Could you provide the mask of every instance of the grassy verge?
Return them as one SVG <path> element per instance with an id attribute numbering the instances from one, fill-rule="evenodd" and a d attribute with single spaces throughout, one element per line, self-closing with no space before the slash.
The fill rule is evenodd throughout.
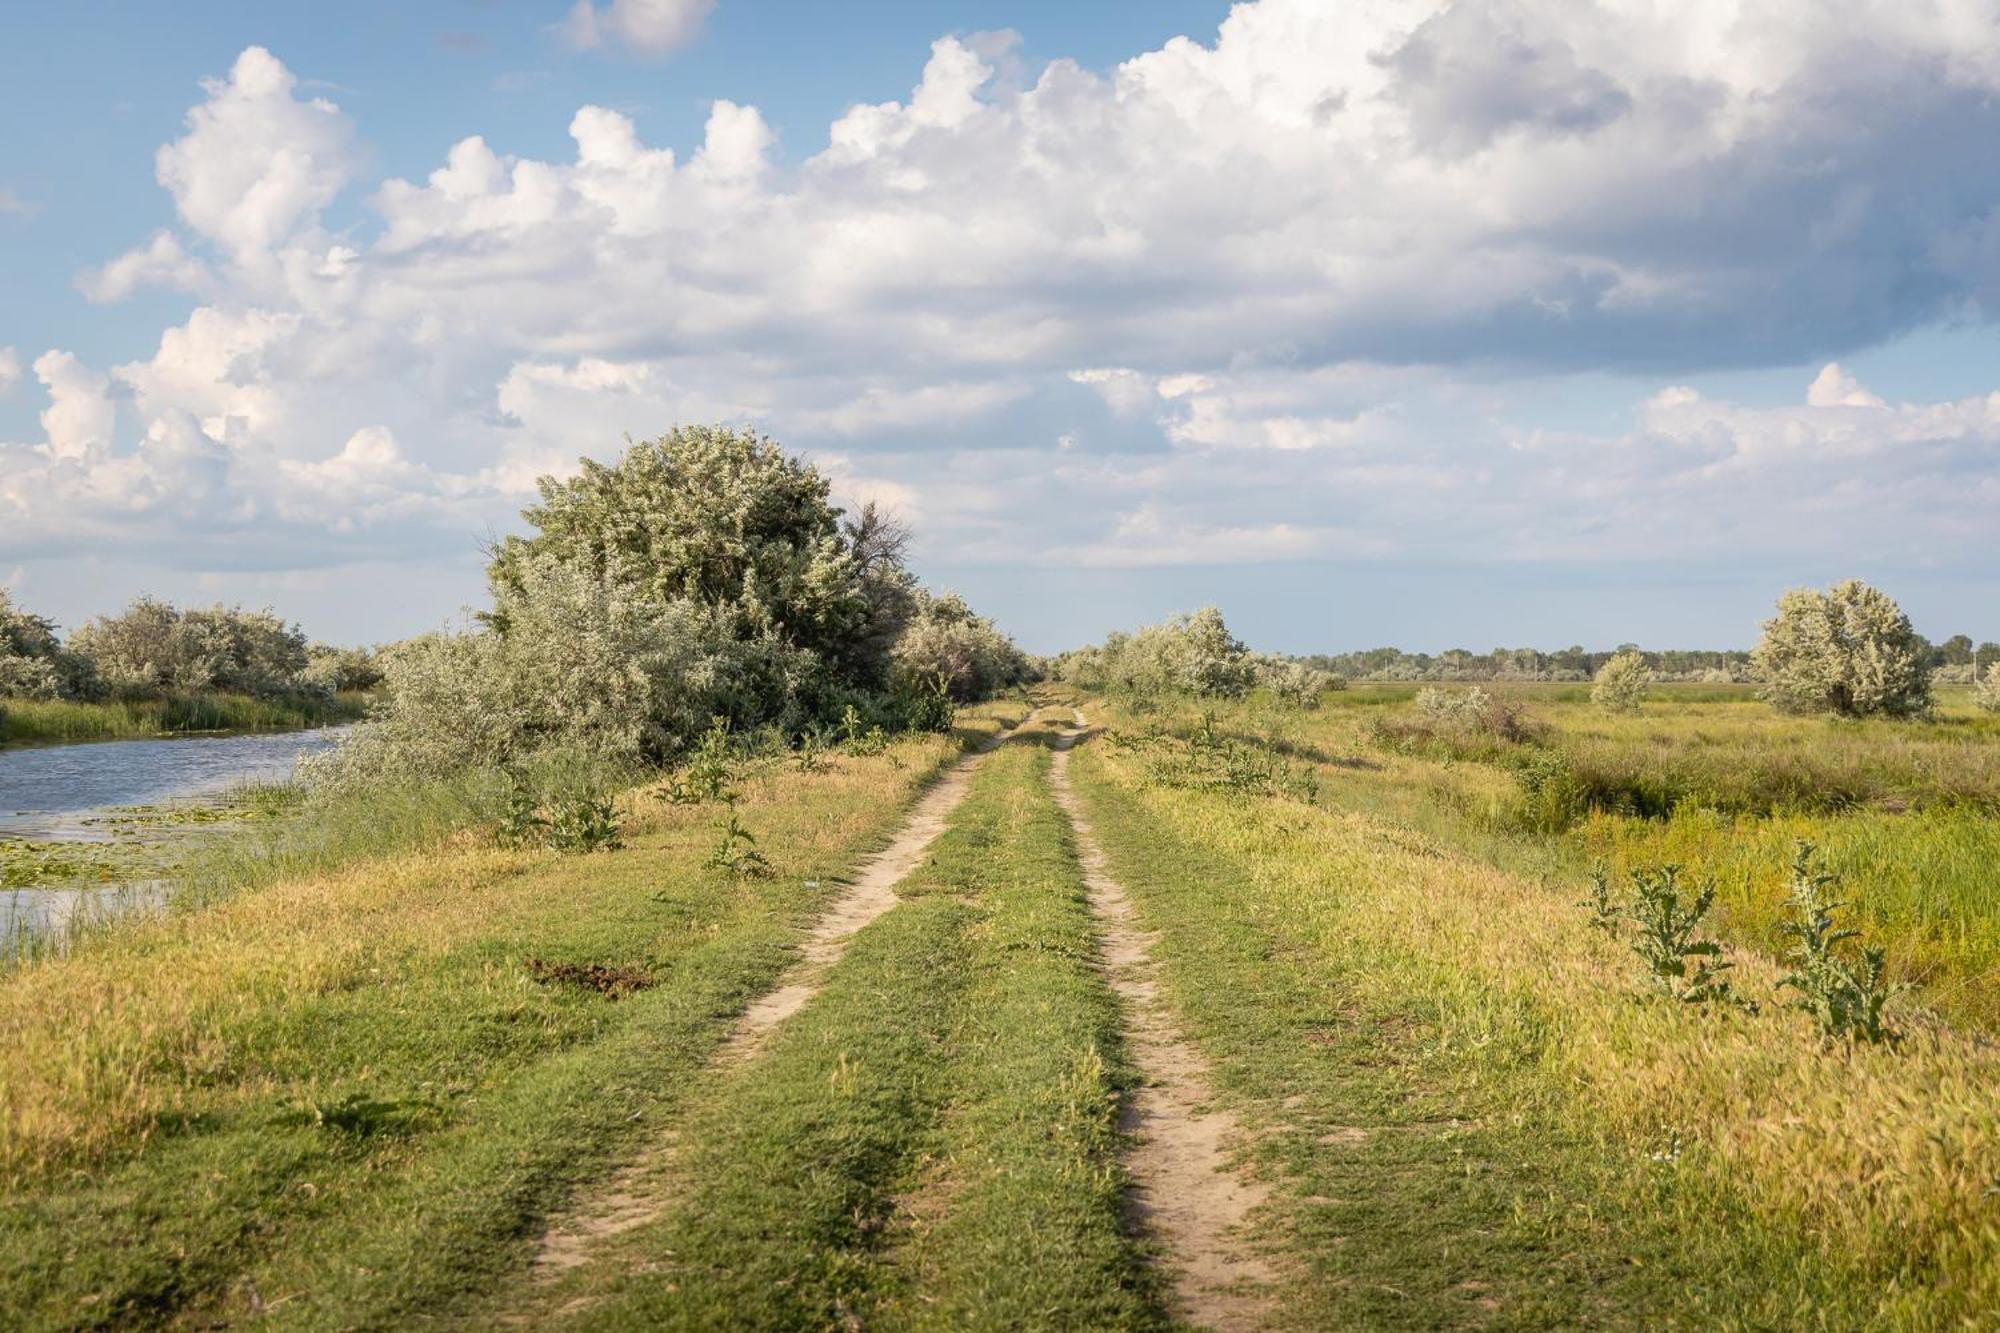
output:
<path id="1" fill-rule="evenodd" d="M 1369 814 L 1516 874 L 1545 879 L 1563 900 L 1582 896 L 1590 867 L 1601 860 L 1621 875 L 1629 867 L 1679 862 L 1695 877 L 1716 879 L 1718 924 L 1739 944 L 1776 957 L 1787 945 L 1779 934 L 1793 841 L 1804 838 L 1820 846 L 1824 866 L 1839 874 L 1848 921 L 1888 950 L 1891 974 L 1915 987 L 1918 999 L 1956 1023 L 1991 1030 L 2000 1026 L 2000 897 L 1993 894 L 1990 867 L 2000 855 L 2000 819 L 1964 795 L 1986 785 L 2000 789 L 2000 732 L 1961 709 L 1931 723 L 1843 722 L 1778 716 L 1755 699 L 1676 685 L 1636 718 L 1607 717 L 1583 703 L 1556 699 L 1565 687 L 1548 686 L 1522 693 L 1550 729 L 1549 746 L 1567 756 L 1574 747 L 1619 752 L 1626 767 L 1728 769 L 1731 757 L 1764 748 L 1762 760 L 1741 765 L 1735 782 L 1750 782 L 1759 771 L 1784 770 L 1786 784 L 1813 783 L 1812 771 L 1857 773 L 1877 762 L 1892 781 L 1929 794 L 1905 810 L 1865 804 L 1842 810 L 1730 811 L 1687 798 L 1663 818 L 1594 810 L 1561 830 L 1540 829 L 1529 816 L 1522 785 L 1507 764 L 1385 749 L 1375 743 L 1373 721 L 1403 706 L 1370 704 L 1367 690 L 1328 695 L 1326 707 L 1308 713 L 1257 702 L 1213 706 L 1217 727 L 1234 737 L 1314 767 L 1325 804 Z M 1193 726 L 1194 709 L 1168 706 L 1143 716 L 1122 714 L 1133 726 Z"/>
<path id="2" fill-rule="evenodd" d="M 861 933 L 820 992 L 750 1067 L 722 1075 L 694 1099 L 679 1132 L 670 1212 L 656 1224 L 628 1235 L 572 1280 L 540 1295 L 544 1310 L 567 1310 L 592 1327 L 883 1328 L 1136 1327 L 1159 1322 L 1150 1286 L 1121 1230 L 1115 1087 L 1124 1079 L 1112 1000 L 1093 968 L 1091 928 L 1067 830 L 1046 789 L 1047 752 L 1027 737 L 988 760 L 930 862 L 902 886 L 905 902 Z"/>
<path id="3" fill-rule="evenodd" d="M 750 784 L 738 809 L 775 866 L 771 879 L 741 881 L 702 867 L 716 840 L 714 809 L 669 808 L 635 795 L 626 850 L 577 859 L 495 849 L 468 835 L 390 856 L 372 856 L 229 895 L 203 909 L 121 923 L 79 940 L 69 956 L 33 958 L 0 979 L 7 1076 L 0 1084 L 0 1301 L 15 1327 L 130 1326 L 265 1315 L 300 1325 L 373 1326 L 448 1307 L 516 1261 L 542 1214 L 669 1114 L 733 1013 L 777 976 L 834 878 L 889 832 L 912 793 L 959 748 L 949 737 L 899 742 L 879 757 L 840 756 L 829 773 L 771 770 Z M 623 998 L 538 978 L 536 962 L 636 969 L 651 985 Z"/>
<path id="4" fill-rule="evenodd" d="M 148 738 L 204 732 L 241 732 L 287 730 L 359 720 L 366 712 L 368 696 L 345 693 L 329 701 L 307 698 L 276 700 L 239 695 L 202 695 L 154 700 L 97 702 L 12 700 L 0 701 L 0 746 Z"/>
<path id="5" fill-rule="evenodd" d="M 1263 1164 L 1282 1185 L 1267 1238 L 1291 1263 L 1281 1322 L 1294 1327 L 1973 1327 L 2000 1299 L 2000 1244 L 1991 1189 L 2000 1161 L 1999 1053 L 1936 1028 L 1919 1029 L 1900 1052 L 1824 1050 L 1796 1014 L 1711 1015 L 1641 998 L 1629 954 L 1590 931 L 1567 897 L 1521 877 L 1447 854 L 1402 826 L 1299 801 L 1157 787 L 1137 757 L 1093 743 L 1071 767 L 1114 866 L 1161 944 L 1166 985 L 1262 1141 Z M 1746 959 L 1739 986 L 1768 995 L 1773 970 Z"/>

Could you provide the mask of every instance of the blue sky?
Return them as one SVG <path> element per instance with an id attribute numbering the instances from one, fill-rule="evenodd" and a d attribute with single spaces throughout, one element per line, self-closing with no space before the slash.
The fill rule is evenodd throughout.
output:
<path id="1" fill-rule="evenodd" d="M 969 593 L 1034 648 L 1054 648 L 1211 600 L 1260 648 L 1745 644 L 1780 588 L 1859 574 L 1890 589 L 1929 633 L 2000 637 L 2000 408 L 1991 303 L 2000 269 L 2000 21 L 1982 4 L 1690 4 L 1671 14 L 1625 0 L 1214 4 L 776 4 L 738 0 L 426 5 L 75 4 L 21 9 L 0 52 L 0 160 L 0 579 L 69 624 L 139 593 L 271 604 L 325 637 L 380 640 L 437 624 L 479 596 L 479 543 L 509 526 L 536 476 L 687 419 L 756 424 L 822 461 L 848 499 L 879 498 L 910 517 L 924 573 Z"/>

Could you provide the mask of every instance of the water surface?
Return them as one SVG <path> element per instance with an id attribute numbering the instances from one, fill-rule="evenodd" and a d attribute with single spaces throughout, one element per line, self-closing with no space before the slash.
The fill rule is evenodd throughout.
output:
<path id="1" fill-rule="evenodd" d="M 172 824 L 144 830 L 116 817 L 122 808 L 205 804 L 244 784 L 282 782 L 291 777 L 301 756 L 330 748 L 348 728 L 336 727 L 292 732 L 84 743 L 0 750 L 0 856 L 9 840 L 102 843 L 173 836 Z M 61 933 L 79 918 L 119 912 L 159 900 L 164 884 L 152 879 L 84 888 L 0 889 L 0 953 L 5 953 L 25 934 Z"/>
<path id="2" fill-rule="evenodd" d="M 293 732 L 100 742 L 0 750 L 0 837 L 53 841 L 106 841 L 113 835 L 99 822 L 111 810 L 217 796 L 241 784 L 288 780 L 300 756 L 329 748 L 347 728 L 336 727 Z"/>

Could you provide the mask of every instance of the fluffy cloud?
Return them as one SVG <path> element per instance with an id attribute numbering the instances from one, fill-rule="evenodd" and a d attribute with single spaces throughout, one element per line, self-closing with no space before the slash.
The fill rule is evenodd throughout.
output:
<path id="1" fill-rule="evenodd" d="M 207 266 L 186 253 L 177 235 L 162 229 L 146 245 L 129 251 L 99 268 L 87 270 L 78 277 L 78 288 L 91 302 L 108 303 L 123 300 L 142 287 L 153 286 L 197 292 L 209 283 Z"/>
<path id="2" fill-rule="evenodd" d="M 1809 550 L 1834 539 L 1828 515 L 1872 515 L 1867 539 L 1888 550 L 1966 531 L 1998 472 L 1988 402 L 1890 406 L 1830 364 L 1794 408 L 1754 409 L 1669 390 L 1637 406 L 1632 430 L 1584 436 L 1539 431 L 1508 375 L 1612 371 L 1666 383 L 1709 368 L 1823 360 L 1941 318 L 1982 318 L 2000 277 L 2000 10 L 1968 0 L 1814 6 L 1624 0 L 1264 0 L 1236 6 L 1210 44 L 1179 38 L 1100 75 L 1062 60 L 1013 78 L 1006 36 L 940 40 L 906 99 L 854 106 L 790 159 L 756 107 L 716 101 L 699 145 L 654 145 L 627 114 L 586 105 L 568 121 L 573 152 L 545 161 L 465 137 L 420 179 L 369 180 L 354 126 L 260 47 L 215 81 L 157 164 L 184 225 L 81 277 L 86 295 L 112 301 L 151 283 L 196 293 L 201 305 L 145 358 L 104 372 L 51 352 L 35 365 L 49 400 L 41 440 L 0 447 L 0 560 L 60 537 L 150 541 L 196 527 L 272 563 L 430 557 L 509 517 L 538 473 L 687 419 L 749 422 L 840 462 L 842 483 L 894 495 L 925 522 L 927 553 L 959 561 L 1139 564 L 1353 558 L 1719 558 L 1723 550 Z M 570 13 L 572 39 L 656 53 L 689 39 L 708 5 L 584 2 Z M 333 232 L 321 216 L 341 196 L 368 205 L 367 224 Z M 179 486 L 205 497 L 199 514 L 163 501 Z M 174 558 L 210 558 L 193 539 Z"/>
<path id="3" fill-rule="evenodd" d="M 13 347 L 0 347 L 0 397 L 7 396 L 19 382 L 22 376 L 22 369 L 18 354 Z"/>
<path id="4" fill-rule="evenodd" d="M 705 20 L 714 7 L 714 0 L 610 0 L 601 7 L 590 0 L 576 0 L 561 29 L 566 39 L 578 49 L 596 49 L 615 42 L 643 55 L 661 55 L 688 45 L 699 36 Z"/>

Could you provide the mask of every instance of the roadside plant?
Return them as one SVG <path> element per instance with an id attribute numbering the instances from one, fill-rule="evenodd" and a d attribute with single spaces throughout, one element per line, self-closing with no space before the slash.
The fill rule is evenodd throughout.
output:
<path id="1" fill-rule="evenodd" d="M 1642 655 L 1635 651 L 1625 650 L 1615 654 L 1604 663 L 1594 678 L 1591 694 L 1592 703 L 1609 712 L 1630 714 L 1638 712 L 1650 688 L 1651 673 Z"/>
<path id="2" fill-rule="evenodd" d="M 1751 658 L 1767 699 L 1781 711 L 1799 713 L 1822 712 L 1845 716 L 1926 716 L 1932 707 L 1929 654 L 1904 613 L 1885 593 L 1852 579 L 1825 590 L 1793 589 L 1780 598 L 1777 615 L 1763 625 L 1763 635 Z"/>
<path id="3" fill-rule="evenodd" d="M 1631 873 L 1633 891 L 1630 904 L 1622 915 L 1634 926 L 1633 950 L 1646 966 L 1650 981 L 1659 992 L 1680 1003 L 1702 1005 L 1714 1002 L 1755 1007 L 1736 1000 L 1723 973 L 1734 966 L 1724 958 L 1721 944 L 1700 934 L 1701 925 L 1716 896 L 1713 881 L 1691 888 L 1681 882 L 1679 865 L 1667 865 L 1652 869 L 1634 869 Z"/>
<path id="4" fill-rule="evenodd" d="M 546 823 L 546 847 L 559 853 L 576 854 L 616 850 L 622 845 L 618 837 L 623 821 L 612 796 L 584 792 L 570 795 L 558 801 Z"/>
<path id="5" fill-rule="evenodd" d="M 726 718 L 718 715 L 711 718 L 709 727 L 703 732 L 688 763 L 678 772 L 671 775 L 657 794 L 674 805 L 696 805 L 718 800 L 733 801 L 735 797 L 734 783 L 738 775 L 734 741 Z"/>
<path id="6" fill-rule="evenodd" d="M 773 871 L 767 859 L 757 847 L 755 836 L 743 826 L 732 802 L 725 819 L 717 826 L 720 836 L 718 844 L 704 863 L 708 868 L 722 870 L 739 877 L 760 878 L 769 876 Z"/>
<path id="7" fill-rule="evenodd" d="M 880 754 L 887 748 L 888 738 L 880 724 L 867 724 L 856 707 L 850 703 L 845 708 L 840 726 L 843 748 L 856 755 L 866 757 Z"/>
<path id="8" fill-rule="evenodd" d="M 906 710 L 905 723 L 910 731 L 939 734 L 951 732 L 956 720 L 957 706 L 952 693 L 950 679 L 943 673 L 939 673 L 928 681 L 914 687 Z"/>
<path id="9" fill-rule="evenodd" d="M 497 837 L 504 846 L 519 848 L 541 845 L 549 822 L 540 814 L 540 798 L 525 777 L 517 771 L 507 770 L 503 775 L 506 783 L 505 804 L 497 829 Z"/>
<path id="10" fill-rule="evenodd" d="M 557 784 L 566 788 L 549 797 L 527 775 L 518 770 L 506 770 L 505 804 L 496 829 L 498 841 L 512 848 L 541 848 L 565 854 L 580 854 L 603 850 L 615 850 L 621 845 L 617 837 L 624 821 L 613 796 L 572 780 Z"/>
<path id="11" fill-rule="evenodd" d="M 807 730 L 800 738 L 794 757 L 797 771 L 804 774 L 813 775 L 829 771 L 833 766 L 826 756 L 826 741 L 817 728 Z"/>
<path id="12" fill-rule="evenodd" d="M 1813 1016 L 1828 1039 L 1846 1038 L 1869 1043 L 1894 1043 L 1898 1034 L 1885 1023 L 1884 1010 L 1888 1001 L 1907 987 L 1885 981 L 1884 951 L 1879 947 L 1862 947 L 1858 962 L 1842 954 L 1841 945 L 1860 936 L 1856 929 L 1835 927 L 1835 913 L 1848 904 L 1827 896 L 1839 877 L 1815 867 L 1815 844 L 1801 840 L 1795 846 L 1787 907 L 1792 917 L 1778 928 L 1796 943 L 1787 960 L 1794 969 L 1778 982 L 1779 988 L 1796 992 L 1788 1004 Z"/>

